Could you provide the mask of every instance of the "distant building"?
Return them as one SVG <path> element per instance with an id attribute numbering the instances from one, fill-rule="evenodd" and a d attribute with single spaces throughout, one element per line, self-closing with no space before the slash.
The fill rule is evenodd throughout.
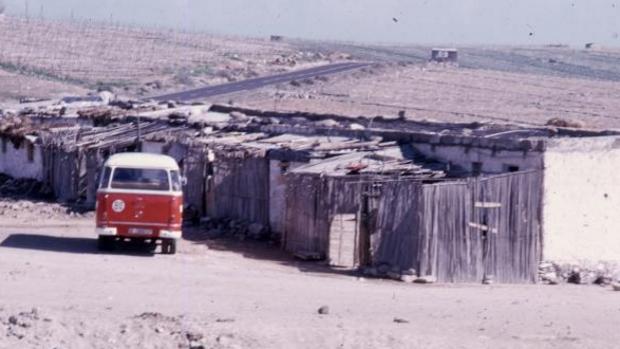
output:
<path id="1" fill-rule="evenodd" d="M 430 61 L 434 62 L 443 63 L 458 63 L 458 50 L 454 48 L 433 48 L 431 53 L 431 57 Z"/>
<path id="2" fill-rule="evenodd" d="M 270 41 L 275 42 L 279 42 L 284 40 L 284 37 L 280 35 L 271 35 L 270 37 Z"/>

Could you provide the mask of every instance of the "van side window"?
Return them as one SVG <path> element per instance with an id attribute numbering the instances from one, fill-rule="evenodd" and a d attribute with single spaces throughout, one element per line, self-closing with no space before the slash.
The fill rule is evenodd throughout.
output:
<path id="1" fill-rule="evenodd" d="M 109 183 L 111 172 L 111 168 L 109 167 L 105 167 L 101 177 L 100 180 L 99 187 L 100 189 L 105 188 L 107 188 Z"/>
<path id="2" fill-rule="evenodd" d="M 172 188 L 173 191 L 181 191 L 182 189 L 181 177 L 180 176 L 179 171 L 170 171 L 170 173 Z"/>

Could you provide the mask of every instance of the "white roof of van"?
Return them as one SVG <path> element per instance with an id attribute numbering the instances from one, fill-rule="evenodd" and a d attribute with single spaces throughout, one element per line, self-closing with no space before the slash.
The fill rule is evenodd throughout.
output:
<path id="1" fill-rule="evenodd" d="M 169 156 L 149 153 L 120 153 L 112 155 L 106 162 L 104 166 L 118 167 L 141 168 L 157 168 L 173 170 L 179 170 L 179 167 L 175 159 Z"/>

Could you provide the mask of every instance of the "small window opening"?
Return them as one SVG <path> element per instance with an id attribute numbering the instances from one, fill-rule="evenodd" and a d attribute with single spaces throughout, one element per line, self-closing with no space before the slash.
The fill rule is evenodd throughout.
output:
<path id="1" fill-rule="evenodd" d="M 482 174 L 483 164 L 482 162 L 472 162 L 472 174 L 475 176 L 479 176 Z"/>
<path id="2" fill-rule="evenodd" d="M 280 164 L 280 168 L 281 174 L 283 174 L 287 173 L 290 165 L 291 164 L 287 161 L 281 161 Z"/>
<path id="3" fill-rule="evenodd" d="M 32 163 L 33 161 L 34 163 L 34 146 L 32 143 L 28 143 L 27 148 L 27 154 L 28 162 Z"/>
<path id="4" fill-rule="evenodd" d="M 504 168 L 506 172 L 518 172 L 520 170 L 519 166 L 513 165 L 504 165 Z"/>

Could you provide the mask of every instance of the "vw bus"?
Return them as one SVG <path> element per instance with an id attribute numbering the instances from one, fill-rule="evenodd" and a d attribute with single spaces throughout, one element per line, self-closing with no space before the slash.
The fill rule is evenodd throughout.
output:
<path id="1" fill-rule="evenodd" d="M 165 254 L 174 254 L 176 250 L 176 240 L 181 238 L 183 204 L 182 189 L 182 180 L 178 164 L 170 156 L 142 153 L 122 153 L 111 156 L 105 163 L 100 178 L 100 183 L 97 192 L 96 217 L 96 232 L 98 236 L 98 246 L 100 250 L 112 250 L 117 240 L 135 240 L 150 243 L 152 248 L 156 247 L 157 242 L 161 240 L 161 251 Z"/>

